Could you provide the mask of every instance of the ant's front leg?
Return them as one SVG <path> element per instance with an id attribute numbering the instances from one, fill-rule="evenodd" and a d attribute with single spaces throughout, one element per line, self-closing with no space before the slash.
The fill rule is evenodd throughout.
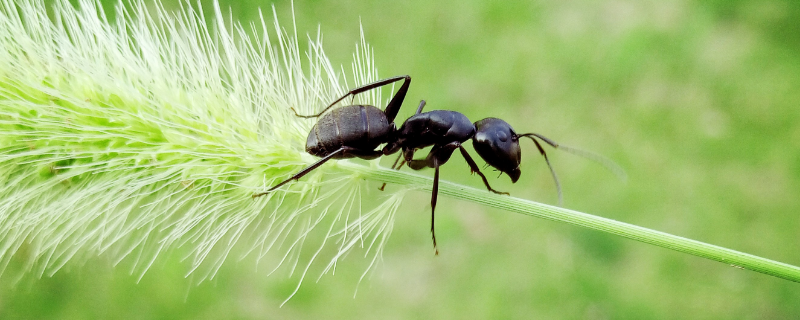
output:
<path id="1" fill-rule="evenodd" d="M 495 190 L 490 186 L 488 181 L 477 165 L 463 146 L 459 146 L 460 151 L 462 155 L 465 159 L 471 169 L 472 173 L 477 173 L 482 179 L 485 185 L 489 191 L 499 194 L 510 195 L 508 192 L 502 192 Z"/>

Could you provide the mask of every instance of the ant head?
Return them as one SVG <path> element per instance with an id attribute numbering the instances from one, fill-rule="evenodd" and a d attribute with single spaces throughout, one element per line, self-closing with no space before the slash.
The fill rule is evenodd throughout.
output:
<path id="1" fill-rule="evenodd" d="M 521 173 L 519 167 L 521 159 L 521 154 L 518 136 L 510 125 L 506 122 L 500 119 L 494 118 L 487 118 L 474 123 L 476 130 L 476 134 L 472 137 L 474 149 L 488 164 L 506 174 L 511 178 L 512 182 L 516 182 L 519 178 Z"/>

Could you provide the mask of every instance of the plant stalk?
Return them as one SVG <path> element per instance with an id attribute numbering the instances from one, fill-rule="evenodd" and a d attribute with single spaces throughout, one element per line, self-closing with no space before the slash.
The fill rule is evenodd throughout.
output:
<path id="1" fill-rule="evenodd" d="M 710 244 L 658 231 L 614 220 L 567 209 L 503 195 L 498 195 L 487 191 L 442 180 L 439 183 L 439 193 L 455 198 L 485 205 L 489 207 L 506 210 L 549 220 L 563 222 L 624 237 L 630 239 L 728 264 L 734 267 L 746 269 L 800 283 L 800 267 Z M 409 172 L 392 170 L 379 167 L 370 167 L 350 162 L 341 161 L 337 163 L 340 168 L 360 174 L 366 179 L 395 184 L 411 186 L 430 191 L 432 186 L 432 178 Z"/>

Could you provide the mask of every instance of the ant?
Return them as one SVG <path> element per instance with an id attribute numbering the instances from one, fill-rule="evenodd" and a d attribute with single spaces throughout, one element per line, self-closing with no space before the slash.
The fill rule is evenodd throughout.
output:
<path id="1" fill-rule="evenodd" d="M 407 75 L 384 79 L 353 89 L 314 115 L 300 115 L 292 108 L 296 116 L 306 118 L 320 118 L 307 137 L 306 152 L 322 158 L 313 164 L 262 193 L 254 194 L 253 198 L 267 194 L 293 180 L 297 180 L 331 159 L 360 158 L 369 160 L 402 151 L 391 167 L 398 170 L 406 163 L 413 171 L 429 167 L 435 169 L 431 200 L 431 231 L 435 254 L 438 254 L 434 226 L 435 211 L 438 195 L 439 168 L 449 160 L 455 150 L 459 150 L 473 173 L 477 173 L 482 179 L 487 189 L 497 194 L 510 194 L 492 189 L 487 179 L 462 144 L 471 138 L 475 150 L 488 165 L 508 175 L 514 183 L 519 179 L 521 172 L 519 167 L 521 160 L 520 138 L 526 137 L 531 139 L 545 159 L 557 186 L 560 204 L 562 199 L 560 184 L 545 152 L 537 138 L 557 149 L 559 144 L 541 135 L 534 133 L 517 134 L 507 122 L 496 118 L 488 118 L 472 123 L 463 113 L 447 110 L 436 110 L 422 113 L 426 103 L 422 99 L 415 114 L 408 118 L 397 130 L 394 121 L 408 90 L 412 78 Z M 350 105 L 335 109 L 329 113 L 324 113 L 347 97 L 403 80 L 402 85 L 383 111 L 372 105 Z M 571 148 L 565 148 L 570 152 L 590 158 L 607 165 L 599 156 Z M 416 150 L 429 146 L 433 147 L 425 159 L 413 159 Z M 381 150 L 376 149 L 380 144 L 386 144 Z"/>

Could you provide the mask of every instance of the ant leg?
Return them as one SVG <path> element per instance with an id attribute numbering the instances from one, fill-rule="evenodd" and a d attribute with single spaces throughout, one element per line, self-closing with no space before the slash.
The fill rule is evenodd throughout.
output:
<path id="1" fill-rule="evenodd" d="M 395 169 L 396 168 L 398 163 L 402 157 L 402 153 L 400 154 L 398 154 L 398 156 L 394 162 L 391 168 L 391 169 Z M 402 167 L 402 162 L 401 165 Z"/>
<path id="2" fill-rule="evenodd" d="M 455 149 L 459 147 L 460 143 L 456 142 L 452 142 L 444 145 L 435 145 L 431 150 L 425 159 L 418 159 L 407 160 L 408 167 L 414 170 L 420 170 L 427 167 L 433 168 L 438 165 L 443 165 L 448 161 Z M 413 156 L 413 152 L 409 155 L 405 157 Z"/>
<path id="3" fill-rule="evenodd" d="M 402 157 L 402 153 L 398 155 L 398 156 L 391 167 L 392 170 L 399 170 L 405 162 L 406 161 L 401 162 L 400 165 L 401 166 L 397 166 L 398 163 Z M 381 187 L 378 189 L 383 192 L 386 185 L 386 183 L 383 183 Z"/>
<path id="4" fill-rule="evenodd" d="M 540 153 L 545 159 L 546 163 L 550 169 L 551 173 L 556 185 L 558 194 L 558 201 L 559 205 L 563 205 L 563 198 L 560 183 L 557 176 L 555 171 L 550 163 L 546 153 L 539 142 L 532 137 L 537 137 L 541 139 L 552 146 L 557 148 L 558 144 L 554 142 L 535 133 L 530 134 L 524 134 L 519 137 L 528 137 L 534 142 L 538 149 Z"/>
<path id="5" fill-rule="evenodd" d="M 317 114 L 311 115 L 299 115 L 296 110 L 292 108 L 296 116 L 304 118 L 315 118 L 320 116 L 335 105 L 343 100 L 347 97 L 352 95 L 354 96 L 360 93 L 386 85 L 402 80 L 404 81 L 401 87 L 389 103 L 386 108 L 385 112 L 390 123 L 392 123 L 398 112 L 401 105 L 409 88 L 411 77 L 406 75 L 407 76 L 398 76 L 381 80 L 353 89 L 333 102 Z"/>
<path id="6" fill-rule="evenodd" d="M 407 161 L 407 166 L 413 170 L 421 170 L 421 169 L 429 167 L 429 161 L 426 159 L 413 159 L 415 160 Z"/>
<path id="7" fill-rule="evenodd" d="M 435 255 L 439 254 L 436 240 L 434 223 L 435 221 L 435 210 L 437 202 L 438 194 L 439 172 L 439 166 L 438 161 L 434 159 L 434 167 L 435 171 L 432 189 L 431 208 L 432 206 L 431 217 L 431 231 L 434 249 L 435 251 Z"/>
<path id="8" fill-rule="evenodd" d="M 428 158 L 424 159 L 413 159 L 414 155 L 416 151 L 415 149 L 403 149 L 403 155 L 404 161 L 410 169 L 415 170 L 420 170 L 427 167 L 433 167 L 429 166 L 429 162 L 430 154 L 434 152 L 434 150 L 430 151 Z"/>
<path id="9" fill-rule="evenodd" d="M 416 115 L 420 114 L 425 106 L 426 105 L 426 101 L 425 100 L 421 100 L 417 110 L 415 114 Z"/>
<path id="10" fill-rule="evenodd" d="M 477 173 L 482 179 L 485 185 L 489 191 L 499 194 L 510 195 L 508 192 L 502 192 L 494 190 L 489 184 L 487 179 L 476 164 L 467 151 L 463 146 L 459 146 L 460 151 L 463 156 L 470 167 L 472 173 Z"/>
<path id="11" fill-rule="evenodd" d="M 412 161 L 415 153 L 417 149 L 411 148 L 403 148 L 402 153 L 403 157 L 406 162 L 408 162 Z"/>
<path id="12" fill-rule="evenodd" d="M 407 92 L 410 84 L 411 77 L 409 75 L 396 77 L 392 82 L 398 81 L 401 79 L 405 79 L 401 86 L 396 93 L 384 110 L 384 114 L 385 114 L 389 123 L 393 123 L 405 98 Z"/>
<path id="13" fill-rule="evenodd" d="M 302 170 L 291 177 L 283 181 L 264 192 L 252 195 L 254 196 L 251 197 L 256 198 L 265 195 L 273 191 L 289 182 L 293 180 L 297 180 L 312 171 L 326 162 L 337 155 L 341 153 L 353 150 L 353 148 L 347 147 L 342 147 L 319 160 L 310 166 Z"/>

